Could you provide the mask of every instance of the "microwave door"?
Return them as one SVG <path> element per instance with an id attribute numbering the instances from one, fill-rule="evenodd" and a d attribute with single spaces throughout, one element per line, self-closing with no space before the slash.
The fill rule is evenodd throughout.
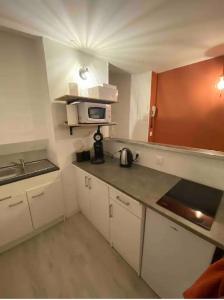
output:
<path id="1" fill-rule="evenodd" d="M 106 108 L 104 107 L 97 107 L 91 106 L 93 107 L 88 107 L 88 120 L 91 122 L 97 122 L 95 123 L 102 122 L 106 122 Z"/>
<path id="2" fill-rule="evenodd" d="M 110 105 L 95 103 L 90 103 L 86 102 L 84 103 L 79 103 L 78 106 L 78 115 L 79 123 L 109 123 L 111 119 L 111 107 Z"/>

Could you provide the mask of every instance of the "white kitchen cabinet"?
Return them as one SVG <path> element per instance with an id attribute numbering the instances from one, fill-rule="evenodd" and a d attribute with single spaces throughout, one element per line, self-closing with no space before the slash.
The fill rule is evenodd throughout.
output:
<path id="1" fill-rule="evenodd" d="M 62 194 L 62 190 L 61 181 L 59 177 L 58 179 L 54 180 L 31 189 L 27 190 L 27 195 L 30 208 L 33 225 L 35 229 L 37 229 L 55 220 L 60 217 L 64 214 Z"/>
<path id="2" fill-rule="evenodd" d="M 112 247 L 116 249 L 125 260 L 139 273 L 140 260 L 141 244 L 141 240 L 142 220 L 141 216 L 135 216 L 134 212 L 138 215 L 142 209 L 142 205 L 133 199 L 126 195 L 110 187 L 110 224 L 111 243 Z M 114 196 L 113 199 L 111 196 Z"/>
<path id="3" fill-rule="evenodd" d="M 81 211 L 93 224 L 104 237 L 109 241 L 109 204 L 108 191 L 108 187 L 105 183 L 93 176 L 77 168 L 76 172 L 77 176 L 76 175 L 78 186 L 78 199 Z"/>
<path id="4" fill-rule="evenodd" d="M 0 194 L 0 247 L 5 245 L 22 237 L 33 231 L 33 229 L 27 199 L 25 191 L 24 193 L 18 194 Z"/>
<path id="5" fill-rule="evenodd" d="M 109 206 L 108 187 L 105 183 L 93 176 L 89 176 L 88 179 L 88 186 L 90 194 L 90 219 L 93 224 L 104 237 L 109 241 L 110 237 L 109 226 Z"/>
<path id="6" fill-rule="evenodd" d="M 78 198 L 81 211 L 93 224 L 98 230 L 111 244 L 136 271 L 139 272 L 142 226 L 142 205 L 130 197 L 109 186 L 109 191 L 107 184 L 86 172 L 76 167 L 76 175 L 78 186 Z"/>
<path id="7" fill-rule="evenodd" d="M 215 246 L 180 226 L 150 209 L 147 209 L 143 252 L 142 273 L 142 277 L 159 296 L 163 298 L 182 298 L 185 290 L 192 285 L 194 281 L 198 278 L 211 262 L 215 250 Z"/>
<path id="8" fill-rule="evenodd" d="M 88 173 L 78 168 L 76 168 L 76 174 L 77 190 L 78 200 L 80 209 L 84 216 L 86 216 L 90 221 L 90 199 L 88 183 Z"/>

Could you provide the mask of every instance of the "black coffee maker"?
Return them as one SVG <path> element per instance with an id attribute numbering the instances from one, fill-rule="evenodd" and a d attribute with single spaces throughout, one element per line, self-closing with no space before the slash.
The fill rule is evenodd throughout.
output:
<path id="1" fill-rule="evenodd" d="M 91 161 L 94 164 L 101 164 L 105 162 L 104 158 L 103 147 L 103 142 L 102 144 L 103 137 L 102 133 L 100 131 L 100 127 L 99 125 L 96 133 L 95 133 L 93 137 L 95 141 L 94 144 L 94 156 Z"/>

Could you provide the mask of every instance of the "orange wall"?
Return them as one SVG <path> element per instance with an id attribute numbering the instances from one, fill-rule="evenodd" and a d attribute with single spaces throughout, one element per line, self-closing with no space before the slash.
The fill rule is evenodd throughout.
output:
<path id="1" fill-rule="evenodd" d="M 160 143 L 200 148 L 219 150 L 224 151 L 224 95 L 220 97 L 220 93 L 216 87 L 218 79 L 222 72 L 224 57 L 215 58 L 160 73 L 153 77 L 152 87 L 157 83 L 156 92 L 155 96 L 155 87 L 153 87 L 152 102 L 157 104 L 158 112 L 153 124 L 153 136 L 149 137 L 149 141 Z"/>

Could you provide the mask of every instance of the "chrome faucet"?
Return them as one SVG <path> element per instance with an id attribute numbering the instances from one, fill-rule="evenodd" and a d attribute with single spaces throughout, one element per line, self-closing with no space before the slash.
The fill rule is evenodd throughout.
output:
<path id="1" fill-rule="evenodd" d="M 25 171 L 25 163 L 24 159 L 19 159 L 19 162 L 12 162 L 13 165 L 18 167 L 22 169 L 22 171 Z"/>

